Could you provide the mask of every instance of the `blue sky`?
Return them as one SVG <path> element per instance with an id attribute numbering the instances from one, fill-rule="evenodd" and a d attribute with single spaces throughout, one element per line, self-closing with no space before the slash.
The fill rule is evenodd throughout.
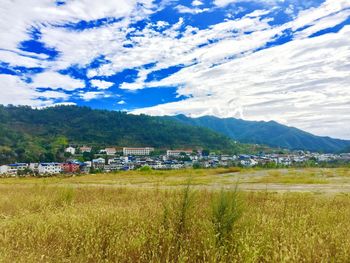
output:
<path id="1" fill-rule="evenodd" d="M 113 110 L 124 110 L 137 114 L 164 115 L 185 114 L 193 117 L 207 115 L 242 118 L 249 120 L 273 120 L 317 134 L 350 139 L 350 131 L 343 128 L 350 125 L 350 0 L 344 0 L 193 0 L 188 1 L 172 0 L 107 0 L 103 1 L 77 0 L 54 1 L 50 0 L 5 0 L 0 7 L 0 103 L 41 107 L 63 104 L 73 104 Z"/>

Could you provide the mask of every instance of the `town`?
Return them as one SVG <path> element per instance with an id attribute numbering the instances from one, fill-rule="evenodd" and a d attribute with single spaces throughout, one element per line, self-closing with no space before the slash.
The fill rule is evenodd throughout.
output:
<path id="1" fill-rule="evenodd" d="M 348 164 L 350 164 L 350 153 L 336 154 L 324 154 L 300 151 L 289 152 L 285 153 L 272 153 L 266 154 L 262 153 L 254 155 L 245 154 L 235 155 L 230 155 L 220 154 L 206 150 L 179 149 L 159 151 L 152 147 L 133 148 L 127 147 L 120 148 L 116 147 L 109 147 L 99 150 L 97 154 L 92 154 L 92 147 L 86 146 L 75 147 L 70 146 L 65 149 L 65 153 L 69 156 L 65 162 L 61 163 L 56 162 L 26 163 L 17 163 L 2 165 L 0 167 L 0 176 L 48 176 L 60 174 L 82 174 L 104 172 L 123 171 L 141 169 L 170 170 L 171 169 L 204 168 L 231 167 L 235 166 L 244 167 L 263 167 L 267 168 L 282 167 L 297 167 Z M 87 161 L 85 156 L 90 156 L 91 160 Z"/>

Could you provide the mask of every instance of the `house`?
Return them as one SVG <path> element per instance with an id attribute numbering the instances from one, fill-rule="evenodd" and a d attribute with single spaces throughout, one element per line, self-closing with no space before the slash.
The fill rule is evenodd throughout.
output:
<path id="1" fill-rule="evenodd" d="M 183 168 L 183 165 L 179 163 L 173 163 L 172 165 L 171 163 L 171 167 L 170 165 L 171 169 L 175 169 L 175 170 Z"/>
<path id="2" fill-rule="evenodd" d="M 54 174 L 58 174 L 61 173 L 62 169 L 62 168 L 60 163 L 40 163 L 38 166 L 38 173 L 42 175 L 48 174 L 50 175 Z"/>
<path id="3" fill-rule="evenodd" d="M 177 157 L 181 155 L 182 154 L 191 155 L 193 152 L 193 150 L 167 150 L 167 156 L 170 157 L 170 156 Z"/>
<path id="4" fill-rule="evenodd" d="M 153 169 L 166 169 L 166 165 L 161 162 L 162 161 L 157 160 L 153 161 L 152 161 L 147 164 Z"/>
<path id="5" fill-rule="evenodd" d="M 105 159 L 103 158 L 97 158 L 99 159 L 94 159 L 92 160 L 92 164 L 93 168 L 98 169 L 102 169 L 100 170 L 104 169 L 105 163 Z"/>
<path id="6" fill-rule="evenodd" d="M 81 164 L 77 162 L 66 162 L 68 163 L 63 163 L 61 164 L 62 172 L 67 173 L 76 173 L 80 172 L 80 166 Z"/>
<path id="7" fill-rule="evenodd" d="M 92 167 L 92 162 L 90 161 L 85 161 L 84 164 L 85 167 L 90 168 Z"/>
<path id="8" fill-rule="evenodd" d="M 85 153 L 90 153 L 92 149 L 92 148 L 93 147 L 83 146 L 79 148 L 81 153 L 87 152 Z"/>
<path id="9" fill-rule="evenodd" d="M 33 172 L 36 173 L 38 173 L 38 169 L 39 163 L 30 163 L 28 168 Z"/>
<path id="10" fill-rule="evenodd" d="M 76 151 L 77 150 L 73 147 L 70 146 L 66 148 L 65 151 L 66 153 L 70 153 L 71 155 L 75 155 Z"/>
<path id="11" fill-rule="evenodd" d="M 115 155 L 117 151 L 116 148 L 109 147 L 101 150 L 100 149 L 100 153 L 110 155 Z"/>
<path id="12" fill-rule="evenodd" d="M 80 166 L 80 173 L 82 173 L 86 174 L 90 172 L 90 170 L 91 166 L 84 162 L 85 163 L 81 163 Z"/>
<path id="13" fill-rule="evenodd" d="M 23 170 L 28 169 L 28 164 L 24 163 L 16 163 L 14 164 L 10 164 L 1 166 L 0 169 L 0 174 L 4 174 L 8 175 L 15 176 L 18 174 L 18 171 L 25 171 Z"/>
<path id="14" fill-rule="evenodd" d="M 242 159 L 240 162 L 242 166 L 249 167 L 251 167 L 257 165 L 258 163 L 256 160 L 252 159 Z"/>
<path id="15" fill-rule="evenodd" d="M 123 150 L 123 154 L 124 156 L 131 155 L 136 155 L 145 156 L 150 155 L 151 152 L 154 151 L 154 148 L 150 147 L 140 148 L 132 148 L 124 147 Z"/>
<path id="16" fill-rule="evenodd" d="M 113 171 L 118 170 L 122 170 L 125 166 L 125 164 L 121 163 L 116 163 L 112 162 L 114 163 L 110 163 L 110 170 Z"/>
<path id="17" fill-rule="evenodd" d="M 8 174 L 9 166 L 7 165 L 1 165 L 0 168 L 0 174 L 3 175 Z"/>
<path id="18" fill-rule="evenodd" d="M 292 161 L 289 157 L 285 156 L 287 157 L 282 156 L 284 157 L 279 157 L 278 160 L 278 164 L 284 165 L 288 166 L 292 164 Z"/>

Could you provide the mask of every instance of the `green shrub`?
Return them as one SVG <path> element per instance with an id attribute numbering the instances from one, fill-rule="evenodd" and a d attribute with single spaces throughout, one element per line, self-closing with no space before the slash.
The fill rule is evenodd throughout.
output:
<path id="1" fill-rule="evenodd" d="M 151 172 L 152 170 L 153 169 L 149 166 L 146 165 L 141 167 L 137 170 L 144 172 Z"/>
<path id="2" fill-rule="evenodd" d="M 214 198 L 212 205 L 212 221 L 216 238 L 217 244 L 219 246 L 224 246 L 229 239 L 234 228 L 235 224 L 242 215 L 242 204 L 236 187 L 234 191 L 228 191 L 222 190 L 218 196 Z"/>

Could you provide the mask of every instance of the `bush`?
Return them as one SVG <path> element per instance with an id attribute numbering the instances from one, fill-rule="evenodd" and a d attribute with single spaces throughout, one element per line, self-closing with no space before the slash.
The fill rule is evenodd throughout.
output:
<path id="1" fill-rule="evenodd" d="M 239 197 L 236 186 L 235 191 L 229 191 L 221 190 L 221 191 L 218 197 L 214 198 L 212 205 L 212 221 L 214 228 L 217 244 L 219 246 L 225 246 L 225 243 L 229 241 L 231 234 L 235 224 L 242 215 L 242 204 Z"/>
<path id="2" fill-rule="evenodd" d="M 148 172 L 152 171 L 152 168 L 146 165 L 147 166 L 143 166 L 138 169 L 140 171 L 144 172 Z"/>

